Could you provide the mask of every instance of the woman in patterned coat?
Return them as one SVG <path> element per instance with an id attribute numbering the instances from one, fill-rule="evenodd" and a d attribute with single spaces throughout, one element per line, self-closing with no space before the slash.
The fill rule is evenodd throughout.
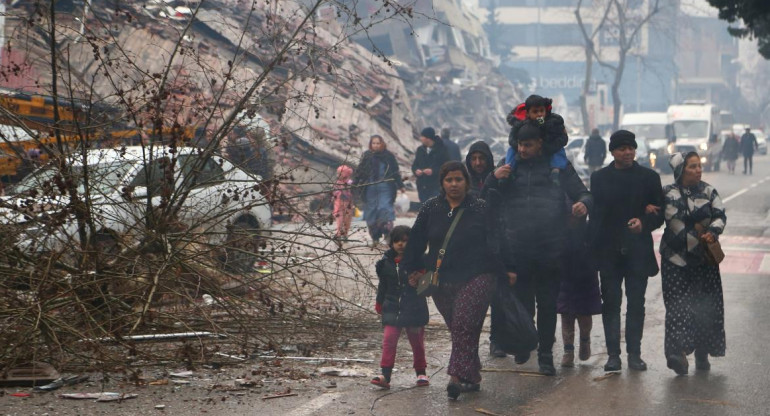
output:
<path id="1" fill-rule="evenodd" d="M 687 355 L 694 352 L 696 369 L 706 371 L 710 369 L 709 356 L 720 357 L 725 355 L 724 307 L 722 286 L 719 266 L 707 263 L 702 242 L 715 242 L 724 229 L 726 222 L 725 210 L 720 197 L 714 187 L 701 180 L 702 169 L 699 156 L 694 151 L 686 154 L 681 153 L 672 155 L 670 163 L 674 173 L 675 183 L 664 187 L 664 206 L 661 214 L 665 219 L 666 226 L 660 246 L 663 297 L 666 309 L 665 326 L 665 352 L 668 367 L 681 375 L 688 374 Z M 704 231 L 699 235 L 695 224 L 700 224 Z"/>

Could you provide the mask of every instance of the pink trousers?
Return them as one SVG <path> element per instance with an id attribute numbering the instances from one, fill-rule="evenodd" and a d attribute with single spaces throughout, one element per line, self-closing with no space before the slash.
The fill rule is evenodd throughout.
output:
<path id="1" fill-rule="evenodd" d="M 405 328 L 387 325 L 384 327 L 383 346 L 383 352 L 380 367 L 387 368 L 392 368 L 395 362 L 397 346 L 402 329 L 405 329 L 409 341 L 413 352 L 413 368 L 416 370 L 425 370 L 427 366 L 425 357 L 424 336 L 424 327 L 409 327 Z"/>

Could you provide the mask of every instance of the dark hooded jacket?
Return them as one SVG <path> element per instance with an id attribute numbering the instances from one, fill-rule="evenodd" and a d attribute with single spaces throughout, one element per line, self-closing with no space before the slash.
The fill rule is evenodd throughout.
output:
<path id="1" fill-rule="evenodd" d="M 396 252 L 391 249 L 384 253 L 383 257 L 376 263 L 376 272 L 379 279 L 376 302 L 382 305 L 382 324 L 401 327 L 417 327 L 427 325 L 429 318 L 429 313 L 426 298 L 418 295 L 413 287 L 408 284 L 408 276 L 405 269 L 395 262 Z"/>
<path id="2" fill-rule="evenodd" d="M 432 169 L 432 176 L 425 175 L 417 176 L 416 184 L 420 201 L 425 202 L 430 198 L 439 194 L 440 190 L 439 177 L 439 172 L 442 165 L 449 160 L 447 150 L 443 143 L 443 139 L 437 138 L 434 142 L 434 144 L 429 153 L 427 147 L 422 145 L 417 149 L 414 161 L 412 165 L 412 170 L 413 174 L 417 170 Z"/>
<path id="3" fill-rule="evenodd" d="M 480 194 L 487 176 L 495 169 L 494 158 L 488 144 L 483 141 L 477 141 L 471 145 L 465 160 L 466 166 L 471 178 L 471 186 L 470 193 L 473 195 L 478 197 Z M 472 169 L 471 162 L 471 158 L 472 154 L 477 152 L 483 154 L 487 161 L 487 169 L 479 175 Z"/>
<path id="4" fill-rule="evenodd" d="M 590 166 L 599 166 L 603 165 L 607 154 L 607 144 L 599 135 L 591 135 L 588 139 L 585 145 L 585 162 Z"/>
<path id="5" fill-rule="evenodd" d="M 498 180 L 493 174 L 487 177 L 481 196 L 492 206 L 491 215 L 499 220 L 500 250 L 507 269 L 515 272 L 522 263 L 550 263 L 561 262 L 567 242 L 567 226 L 568 216 L 572 214 L 567 209 L 565 194 L 573 201 L 583 202 L 590 211 L 593 201 L 591 195 L 571 165 L 560 171 L 560 186 L 556 186 L 549 178 L 551 170 L 548 156 L 541 156 L 530 159 L 520 159 L 517 163 L 517 174 L 506 180 Z"/>
<path id="6" fill-rule="evenodd" d="M 543 143 L 543 153 L 549 155 L 556 153 L 567 144 L 568 138 L 563 117 L 558 114 L 552 112 L 552 106 L 549 104 L 546 108 L 546 114 L 542 127 L 544 140 Z M 515 149 L 517 146 L 517 133 L 527 119 L 525 104 L 521 103 L 513 110 L 508 114 L 506 118 L 511 128 L 509 135 L 509 145 Z"/>

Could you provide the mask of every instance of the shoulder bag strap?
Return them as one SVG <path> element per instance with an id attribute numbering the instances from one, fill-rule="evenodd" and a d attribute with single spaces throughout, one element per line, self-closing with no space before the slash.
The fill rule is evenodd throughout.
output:
<path id="1" fill-rule="evenodd" d="M 448 243 L 461 217 L 464 212 L 464 208 L 461 208 L 456 215 L 446 235 L 441 248 L 439 251 L 439 254 L 437 258 L 435 271 L 438 272 L 445 254 Z"/>

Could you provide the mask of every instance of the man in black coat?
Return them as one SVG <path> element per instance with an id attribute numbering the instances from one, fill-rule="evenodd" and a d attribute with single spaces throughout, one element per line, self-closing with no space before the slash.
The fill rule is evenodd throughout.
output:
<path id="1" fill-rule="evenodd" d="M 419 200 L 422 204 L 429 199 L 439 194 L 440 190 L 439 177 L 439 172 L 442 165 L 449 160 L 447 151 L 440 137 L 437 136 L 433 128 L 427 127 L 421 131 L 420 138 L 422 145 L 417 149 L 415 159 L 412 165 L 412 171 L 417 178 L 417 187 Z"/>
<path id="2" fill-rule="evenodd" d="M 753 174 L 753 157 L 754 151 L 758 149 L 758 143 L 755 135 L 751 132 L 749 127 L 746 127 L 745 132 L 742 136 L 740 142 L 740 146 L 744 159 L 744 169 L 743 174 Z"/>
<path id="3" fill-rule="evenodd" d="M 663 193 L 659 175 L 652 170 L 638 165 L 634 160 L 637 146 L 634 133 L 624 130 L 619 130 L 611 135 L 609 148 L 615 161 L 591 175 L 591 189 L 594 199 L 594 208 L 590 215 L 589 231 L 594 261 L 600 273 L 603 308 L 602 316 L 609 359 L 604 367 L 607 372 L 621 370 L 620 347 L 620 314 L 622 302 L 622 285 L 624 281 L 627 301 L 626 328 L 626 346 L 629 368 L 642 371 L 646 370 L 646 364 L 641 358 L 641 343 L 643 332 L 645 309 L 644 304 L 648 278 L 657 274 L 658 270 L 651 233 L 662 225 L 663 218 L 654 212 L 662 206 Z"/>
<path id="4" fill-rule="evenodd" d="M 471 186 L 470 193 L 475 196 L 479 197 L 487 176 L 494 170 L 494 158 L 488 144 L 483 141 L 477 141 L 471 145 L 465 160 L 466 166 L 471 178 Z"/>
<path id="5" fill-rule="evenodd" d="M 563 256 L 567 242 L 567 222 L 569 214 L 579 217 L 585 216 L 592 205 L 591 195 L 571 165 L 560 171 L 559 186 L 551 180 L 550 156 L 544 156 L 543 147 L 544 131 L 534 122 L 528 121 L 517 131 L 517 161 L 516 174 L 512 176 L 511 166 L 506 164 L 498 168 L 487 179 L 481 195 L 492 205 L 494 215 L 500 220 L 500 249 L 507 271 L 518 274 L 513 290 L 533 317 L 537 306 L 537 327 L 539 339 L 538 361 L 541 374 L 555 375 L 552 351 L 555 335 L 557 317 L 556 306 Z M 495 343 L 501 315 L 499 307 L 493 306 L 490 353 L 499 356 Z M 527 360 L 529 351 L 516 355 L 516 361 L 521 364 Z M 568 213 L 565 194 L 575 202 Z"/>
<path id="6" fill-rule="evenodd" d="M 584 160 L 589 167 L 590 172 L 594 172 L 602 167 L 606 158 L 607 146 L 599 133 L 599 129 L 593 129 L 585 145 Z"/>
<path id="7" fill-rule="evenodd" d="M 449 160 L 462 161 L 461 151 L 460 150 L 459 145 L 450 139 L 450 128 L 442 128 L 440 136 L 447 150 Z"/>

